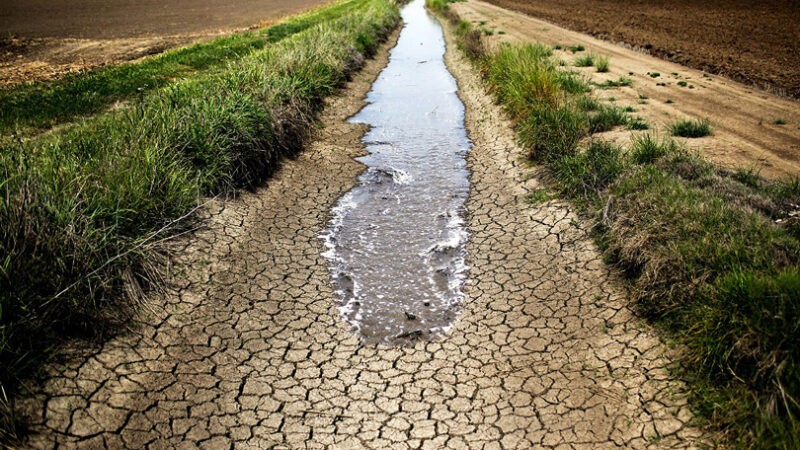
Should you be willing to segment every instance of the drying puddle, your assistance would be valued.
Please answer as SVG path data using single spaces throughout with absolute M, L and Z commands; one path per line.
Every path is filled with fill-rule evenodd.
M 341 298 L 340 311 L 345 321 L 358 331 L 366 342 L 390 342 L 397 339 L 438 336 L 447 331 L 454 321 L 462 298 L 466 232 L 463 226 L 462 210 L 469 186 L 465 157 L 470 145 L 464 126 L 464 107 L 456 93 L 458 86 L 443 61 L 445 46 L 440 24 L 423 9 L 423 0 L 416 0 L 401 11 L 405 24 L 395 48 L 391 51 L 389 63 L 379 76 L 367 97 L 367 105 L 350 121 L 367 124 L 372 128 L 363 138 L 369 155 L 358 159 L 369 167 L 358 180 L 358 185 L 342 197 L 332 211 L 333 219 L 323 236 L 328 249 L 325 254 L 330 263 L 334 282 Z

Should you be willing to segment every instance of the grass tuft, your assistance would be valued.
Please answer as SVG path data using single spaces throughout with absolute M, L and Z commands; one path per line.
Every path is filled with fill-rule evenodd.
M 627 129 L 632 130 L 645 130 L 649 129 L 649 125 L 644 118 L 638 116 L 634 116 L 629 118 L 626 125 Z
M 674 123 L 670 126 L 670 130 L 673 136 L 676 136 L 688 138 L 698 138 L 707 136 L 712 133 L 709 119 L 697 120 L 683 119 L 685 120 L 680 120 Z
M 676 153 L 679 149 L 677 142 L 669 138 L 661 139 L 654 135 L 648 133 L 632 137 L 630 156 L 631 160 L 636 164 L 651 164 L 663 156 Z
M 632 85 L 632 79 L 625 77 L 621 77 L 616 80 L 608 80 L 598 85 L 600 88 L 605 89 L 630 86 Z
M 594 61 L 594 65 L 598 72 L 603 73 L 608 72 L 610 68 L 609 58 L 606 56 L 597 56 Z
M 628 124 L 628 116 L 624 109 L 616 106 L 601 106 L 594 114 L 590 114 L 588 118 L 588 125 L 589 133 L 598 133 L 612 130 L 616 126 Z
M 595 64 L 596 56 L 592 54 L 586 54 L 588 55 L 581 56 L 575 59 L 574 64 L 577 67 L 591 67 Z

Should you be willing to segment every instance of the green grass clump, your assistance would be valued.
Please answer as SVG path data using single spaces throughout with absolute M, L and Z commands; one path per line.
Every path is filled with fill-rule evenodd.
M 530 203 L 535 204 L 539 204 L 544 203 L 553 199 L 554 195 L 549 192 L 545 189 L 537 189 L 532 191 L 528 194 L 526 198 Z
M 616 80 L 607 80 L 603 83 L 596 85 L 603 89 L 607 89 L 621 87 L 632 86 L 632 79 L 625 77 L 621 77 Z
M 555 160 L 552 164 L 552 172 L 562 189 L 568 196 L 591 200 L 617 178 L 624 168 L 624 159 L 620 148 L 609 143 L 601 141 L 593 141 L 584 152 L 576 152 L 570 155 Z
M 450 2 L 447 0 L 425 0 L 426 7 L 432 10 L 437 11 L 443 11 L 449 8 L 448 3 Z
M 577 108 L 581 111 L 589 112 L 590 111 L 597 111 L 601 108 L 601 104 L 597 100 L 590 96 L 582 95 L 576 99 L 575 104 Z
M 631 160 L 636 164 L 650 164 L 662 157 L 669 154 L 675 154 L 680 149 L 676 141 L 669 139 L 660 139 L 656 136 L 648 133 L 632 137 L 630 156 Z
M 554 104 L 563 97 L 561 87 L 563 82 L 561 77 L 548 58 L 552 55 L 552 50 L 546 46 L 529 44 L 520 46 L 502 45 L 500 49 L 491 56 L 491 63 L 487 65 L 486 77 L 490 86 L 502 101 L 512 117 L 519 119 L 528 116 L 535 110 Z
M 588 116 L 588 128 L 590 133 L 598 133 L 612 130 L 616 126 L 628 124 L 628 116 L 624 109 L 616 106 L 602 106 L 598 111 Z
M 591 67 L 595 64 L 596 56 L 592 54 L 588 54 L 583 56 L 582 56 L 575 59 L 574 64 L 577 67 Z
M 585 50 L 585 47 L 582 45 L 574 45 L 567 48 L 573 53 L 581 52 Z
M 777 118 L 772 122 L 776 125 L 785 125 L 788 123 L 785 119 L 781 118 Z
M 690 138 L 698 138 L 710 135 L 712 131 L 711 128 L 710 123 L 707 119 L 697 120 L 683 119 L 685 120 L 680 120 L 674 123 L 670 126 L 670 130 L 673 136 L 676 136 Z
M 322 22 L 230 63 L 227 68 L 152 92 L 128 108 L 111 112 L 28 140 L 0 141 L 0 265 L 0 381 L 6 392 L 13 391 L 14 377 L 29 370 L 43 348 L 76 334 L 92 333 L 108 324 L 110 312 L 123 317 L 137 291 L 159 281 L 158 242 L 188 227 L 193 209 L 208 195 L 226 194 L 255 185 L 271 173 L 280 158 L 300 151 L 326 96 L 335 93 L 399 22 L 398 8 L 386 0 L 357 0 L 347 15 Z
M 626 125 L 627 129 L 632 130 L 645 130 L 649 129 L 649 125 L 644 118 L 636 116 L 629 118 Z
M 608 72 L 610 68 L 609 58 L 606 56 L 597 56 L 594 61 L 594 65 L 598 72 L 603 73 Z
M 173 84 L 177 81 L 212 72 L 223 72 L 229 63 L 316 25 L 352 13 L 361 3 L 356 0 L 346 0 L 291 18 L 268 28 L 234 35 L 169 51 L 142 61 L 97 69 L 46 82 L 20 85 L 0 90 L 0 134 L 20 133 L 28 134 L 85 116 L 106 111 L 113 103 L 125 100 L 135 100 L 145 93 Z
M 661 77 L 659 76 L 662 75 L 658 72 L 647 72 L 647 76 L 648 75 L 653 78 Z

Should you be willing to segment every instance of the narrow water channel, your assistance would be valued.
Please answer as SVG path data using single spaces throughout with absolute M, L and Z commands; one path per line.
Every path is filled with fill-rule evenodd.
M 445 43 L 440 25 L 424 8 L 424 0 L 415 0 L 403 8 L 402 15 L 405 24 L 387 66 L 378 77 L 367 97 L 367 105 L 350 121 L 371 126 L 364 140 L 369 155 L 358 159 L 368 167 L 354 188 L 342 197 L 332 211 L 333 218 L 323 235 L 327 248 L 325 255 L 330 264 L 333 281 L 341 298 L 340 310 L 344 320 L 368 342 L 390 342 L 406 339 L 436 337 L 446 332 L 453 324 L 463 297 L 465 232 L 462 217 L 469 186 L 465 157 L 470 145 L 464 126 L 464 107 L 457 95 L 457 84 L 444 63 Z

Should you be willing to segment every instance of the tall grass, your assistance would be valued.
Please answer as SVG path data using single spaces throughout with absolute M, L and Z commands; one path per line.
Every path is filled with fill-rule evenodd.
M 231 64 L 225 70 L 187 80 L 153 92 L 128 109 L 106 114 L 27 141 L 4 141 L 0 150 L 0 299 L 0 378 L 6 391 L 12 390 L 15 377 L 28 372 L 42 348 L 66 336 L 102 327 L 110 313 L 126 309 L 139 290 L 159 280 L 158 242 L 182 230 L 193 210 L 206 196 L 229 193 L 239 188 L 254 186 L 274 169 L 278 159 L 300 150 L 326 95 L 334 93 L 377 47 L 399 21 L 398 8 L 388 0 L 355 0 L 346 15 L 321 22 Z
M 102 112 L 118 101 L 138 99 L 144 92 L 152 91 L 173 84 L 176 79 L 183 79 L 200 74 L 206 76 L 211 71 L 225 71 L 228 64 L 253 52 L 321 23 L 335 19 L 351 13 L 362 3 L 357 0 L 344 0 L 308 13 L 290 18 L 268 28 L 234 35 L 170 51 L 138 62 L 97 69 L 48 82 L 20 85 L 0 91 L 0 134 L 20 133 L 27 134 L 37 130 L 73 120 L 77 117 Z
M 606 256 L 628 276 L 635 309 L 687 348 L 683 360 L 686 378 L 691 381 L 695 411 L 723 429 L 737 447 L 800 448 L 800 345 L 800 221 L 797 216 L 800 199 L 800 178 L 786 182 L 768 181 L 751 172 L 720 170 L 670 139 L 647 135 L 634 137 L 628 149 L 592 139 L 585 149 L 580 144 L 587 134 L 629 122 L 623 109 L 602 106 L 583 94 L 570 92 L 558 80 L 561 72 L 544 47 L 528 44 L 501 47 L 496 51 L 473 60 L 484 77 L 487 86 L 515 122 L 518 139 L 532 158 L 548 167 L 554 189 L 575 202 L 587 214 L 596 217 L 595 238 Z M 707 121 L 691 122 L 692 135 L 709 133 Z M 579 65 L 591 65 L 584 56 Z

